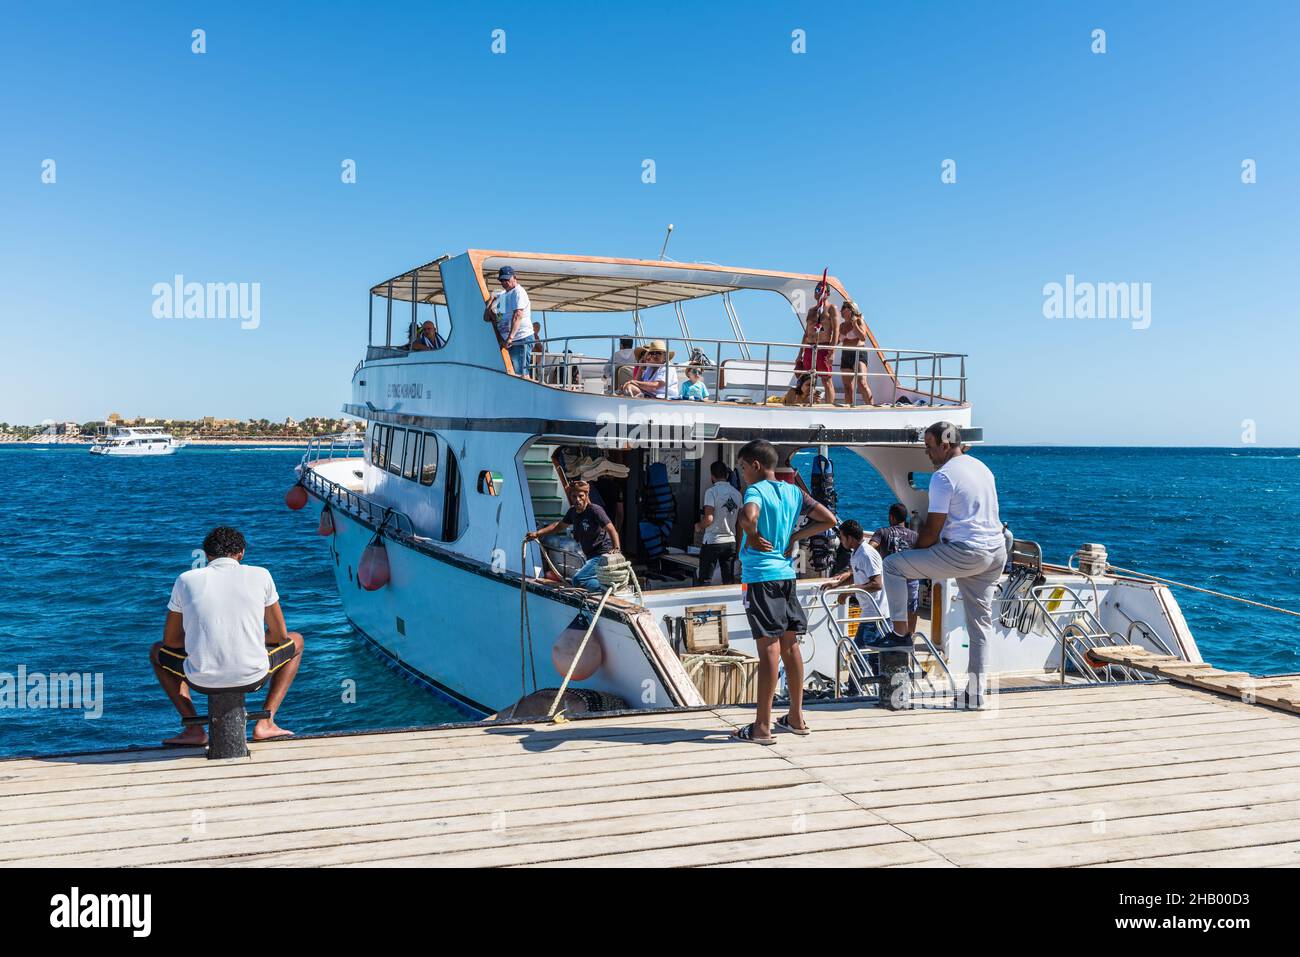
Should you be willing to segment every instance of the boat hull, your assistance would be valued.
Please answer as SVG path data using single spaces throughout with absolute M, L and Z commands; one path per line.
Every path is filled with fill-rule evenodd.
M 577 602 L 526 590 L 529 628 L 521 637 L 519 576 L 498 573 L 454 554 L 438 555 L 386 540 L 391 580 L 375 592 L 363 589 L 356 578 L 360 555 L 373 538 L 375 529 L 340 509 L 333 509 L 335 532 L 329 539 L 335 579 L 347 618 L 375 649 L 470 718 L 480 718 L 504 709 L 538 688 L 558 687 L 564 678 L 552 662 L 552 646 L 581 610 Z M 644 642 L 622 613 L 606 609 L 595 633 L 603 654 L 600 668 L 590 679 L 570 681 L 570 687 L 594 689 L 619 696 L 631 708 L 670 707 L 683 703 Z

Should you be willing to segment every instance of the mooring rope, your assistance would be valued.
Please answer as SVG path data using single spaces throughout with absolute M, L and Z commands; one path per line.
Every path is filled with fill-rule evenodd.
M 1300 618 L 1300 612 L 1256 601 L 1238 596 L 1216 591 L 1153 575 L 1108 564 L 1108 569 L 1113 572 L 1119 572 L 1167 584 L 1265 609 Z
M 521 666 L 521 684 L 522 698 L 528 695 L 526 678 L 527 672 L 526 663 L 532 663 L 533 690 L 537 691 L 537 684 L 530 623 L 528 617 L 526 597 L 527 579 L 527 548 L 529 540 L 525 538 L 522 543 L 521 550 L 520 583 L 520 644 Z M 545 559 L 545 548 L 540 548 Z

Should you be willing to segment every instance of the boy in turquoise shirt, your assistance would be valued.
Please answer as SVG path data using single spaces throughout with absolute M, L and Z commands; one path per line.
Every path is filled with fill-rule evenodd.
M 688 381 L 680 387 L 680 397 L 686 400 L 705 401 L 709 400 L 709 391 L 703 380 L 703 371 L 699 365 L 688 365 L 685 372 Z
M 837 521 L 833 513 L 792 484 L 776 480 L 774 470 L 779 459 L 775 448 L 766 441 L 754 440 L 739 449 L 737 461 L 745 491 L 737 528 L 745 538 L 739 555 L 745 592 L 746 613 L 759 656 L 756 720 L 732 734 L 735 739 L 763 744 L 773 744 L 771 711 L 781 661 L 785 663 L 790 700 L 790 712 L 776 721 L 777 727 L 803 736 L 810 733 L 802 715 L 803 663 L 797 645 L 798 635 L 806 632 L 807 620 L 796 593 L 796 574 L 791 554 L 797 542 L 832 527 Z M 802 515 L 808 515 L 809 523 L 796 532 L 795 527 Z

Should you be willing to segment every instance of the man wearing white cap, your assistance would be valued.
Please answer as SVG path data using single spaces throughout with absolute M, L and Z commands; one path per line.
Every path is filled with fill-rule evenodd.
M 533 326 L 531 318 L 531 305 L 527 292 L 518 282 L 513 268 L 507 265 L 499 269 L 498 278 L 503 290 L 487 301 L 483 320 L 493 323 L 500 345 L 508 350 L 513 372 L 517 375 L 524 375 L 526 359 L 533 343 Z

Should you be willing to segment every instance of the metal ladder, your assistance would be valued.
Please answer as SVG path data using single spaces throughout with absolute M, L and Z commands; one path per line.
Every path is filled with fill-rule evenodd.
M 1087 601 L 1069 585 L 1055 583 L 1036 586 L 1030 589 L 1029 600 L 1033 602 L 1048 630 L 1061 647 L 1060 680 L 1065 685 L 1067 663 L 1072 664 L 1079 675 L 1094 684 L 1115 681 L 1151 681 L 1151 677 L 1124 665 L 1106 664 L 1100 669 L 1087 661 L 1087 652 L 1092 649 L 1123 646 L 1126 642 L 1117 635 L 1106 630 Z
M 835 697 L 842 697 L 840 677 L 841 665 L 845 667 L 845 690 L 860 697 L 869 695 L 868 687 L 874 685 L 876 696 L 880 695 L 880 677 L 865 655 L 891 652 L 906 653 L 909 659 L 909 676 L 914 687 L 919 676 L 933 689 L 933 683 L 917 656 L 915 643 L 905 646 L 879 646 L 867 639 L 865 649 L 858 648 L 855 638 L 848 637 L 846 625 L 857 624 L 860 635 L 862 629 L 892 629 L 892 622 L 882 612 L 875 594 L 855 585 L 817 592 L 836 641 Z M 957 686 L 946 663 L 928 636 L 919 632 L 914 636 L 920 638 L 931 658 L 942 670 L 953 696 L 957 696 Z M 855 619 L 848 616 L 848 602 L 830 604 L 831 596 L 856 596 L 863 614 Z M 844 618 L 837 617 L 835 607 L 844 609 Z

